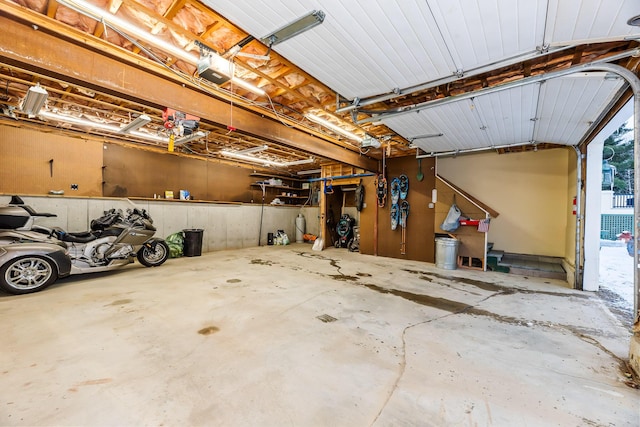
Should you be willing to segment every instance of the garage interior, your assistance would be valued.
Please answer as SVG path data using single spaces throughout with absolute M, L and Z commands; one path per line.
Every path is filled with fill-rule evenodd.
M 629 102 L 634 103 L 635 129 L 639 127 L 640 8 L 632 0 L 442 1 L 273 1 L 0 0 L 0 204 L 17 194 L 38 211 L 57 214 L 37 223 L 79 233 L 106 209 L 136 206 L 149 211 L 160 238 L 188 229 L 203 229 L 202 256 L 170 259 L 157 269 L 133 264 L 118 271 L 62 278 L 44 292 L 0 297 L 6 348 L 1 357 L 6 394 L 0 416 L 5 425 L 465 425 L 638 425 L 639 324 L 617 320 L 597 296 L 598 282 L 585 273 L 585 242 L 596 239 L 585 231 L 586 186 L 599 185 L 600 177 L 587 176 L 586 149 Z M 351 252 L 336 227 L 345 214 L 358 229 L 358 250 Z M 453 232 L 442 228 L 453 203 L 464 217 Z M 441 246 L 448 238 L 457 243 L 443 268 Z M 289 236 L 292 245 L 269 245 L 278 229 Z M 317 240 L 303 243 L 297 220 L 305 218 L 304 234 Z M 401 178 L 408 182 L 405 194 L 393 201 Z M 634 313 L 638 313 L 638 273 L 636 269 Z

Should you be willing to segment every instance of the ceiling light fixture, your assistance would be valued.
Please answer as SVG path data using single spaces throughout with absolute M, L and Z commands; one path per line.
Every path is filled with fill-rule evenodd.
M 119 129 L 119 133 L 129 133 L 136 130 L 150 122 L 151 122 L 151 118 L 146 114 L 142 114 L 135 119 Z
M 312 114 L 306 114 L 305 117 L 314 122 L 330 129 L 350 139 L 354 140 L 358 142 L 362 142 L 363 138 L 352 132 L 346 130 L 337 125 L 326 120 L 316 115 Z
M 128 34 L 146 42 L 168 53 L 176 58 L 198 67 L 200 58 L 141 29 L 121 19 L 116 16 L 93 5 L 83 0 L 60 0 L 58 3 L 98 21 L 118 29 Z M 212 51 L 207 55 L 211 58 L 209 62 L 215 65 L 216 69 L 224 74 L 230 73 L 229 77 L 225 81 L 232 77 L 232 78 L 233 82 L 261 96 L 265 95 L 264 91 L 236 77 L 233 77 L 233 64 Z
M 285 162 L 281 163 L 282 166 L 290 166 L 306 164 L 312 163 L 316 160 L 313 158 L 309 158 L 307 159 L 301 159 L 301 160 Z
M 234 77 L 231 79 L 233 83 L 246 89 L 260 96 L 266 96 L 266 92 L 258 87 L 244 80 L 237 77 Z
M 628 25 L 633 26 L 640 26 L 640 15 L 636 15 L 628 20 L 627 23 Z
M 245 154 L 239 153 L 239 152 L 224 150 L 218 151 L 221 155 L 247 161 L 255 163 L 271 165 L 278 165 L 278 163 L 267 159 L 263 159 Z
M 310 170 L 298 171 L 297 174 L 300 175 L 306 175 L 317 174 L 321 173 L 322 170 L 320 169 L 312 169 L 314 170 Z
M 93 128 L 115 133 L 120 133 L 120 127 L 113 125 L 97 122 L 73 116 L 63 115 L 47 111 L 41 111 L 38 115 L 43 118 L 60 121 L 61 122 L 68 123 Z M 135 131 L 130 131 L 129 135 L 158 142 L 166 143 L 168 142 L 168 138 L 153 134 L 134 130 Z
M 242 154 L 247 154 L 259 152 L 267 150 L 269 146 L 265 144 L 263 145 L 249 148 L 241 150 L 235 151 L 235 153 Z
M 316 160 L 312 158 L 294 161 L 286 162 L 280 162 L 267 159 L 260 158 L 246 154 L 238 151 L 220 150 L 219 153 L 224 156 L 238 159 L 243 160 L 254 163 L 275 166 L 280 167 L 284 167 L 297 165 L 304 164 L 312 163 Z
M 191 134 L 180 138 L 177 138 L 174 143 L 175 146 L 189 142 L 202 138 L 207 136 L 209 134 L 202 131 L 198 131 L 196 132 Z
M 30 118 L 35 117 L 44 105 L 48 97 L 48 93 L 45 89 L 38 84 L 29 88 L 20 106 L 21 111 L 27 114 Z
M 307 14 L 284 26 L 264 37 L 260 39 L 264 44 L 270 47 L 274 46 L 287 40 L 322 23 L 325 17 L 325 13 L 320 10 L 313 10 Z
M 58 3 L 89 17 L 120 30 L 147 42 L 167 52 L 180 59 L 195 65 L 197 59 L 195 56 L 176 46 L 158 38 L 143 30 L 94 5 L 82 0 L 60 0 Z

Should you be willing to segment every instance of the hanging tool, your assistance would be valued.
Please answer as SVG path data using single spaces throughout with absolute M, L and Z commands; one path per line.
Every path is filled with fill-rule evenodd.
M 402 200 L 400 204 L 400 224 L 402 229 L 401 246 L 401 254 L 404 255 L 406 254 L 406 234 L 407 220 L 409 213 L 409 204 L 407 200 Z
M 356 188 L 355 192 L 355 196 L 356 208 L 358 212 L 362 211 L 364 202 L 364 190 L 365 192 L 364 186 L 361 178 L 358 185 Z
M 386 202 L 387 189 L 386 170 L 386 166 L 385 157 L 386 150 L 383 149 L 382 152 L 383 157 L 382 160 L 383 161 L 382 166 L 382 172 L 377 176 L 376 181 L 376 193 L 377 197 L 378 207 L 384 207 Z
M 424 177 L 424 175 L 421 168 L 421 160 L 423 160 L 419 158 L 418 161 L 418 170 L 417 177 L 416 177 L 418 181 L 423 181 Z

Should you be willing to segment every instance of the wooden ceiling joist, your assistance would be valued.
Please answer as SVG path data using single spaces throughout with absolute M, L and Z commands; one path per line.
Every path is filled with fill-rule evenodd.
M 162 108 L 170 103 L 172 108 L 188 112 L 211 122 L 231 126 L 245 133 L 308 152 L 315 155 L 339 161 L 371 171 L 376 171 L 379 164 L 376 160 L 325 142 L 304 132 L 285 126 L 278 122 L 237 107 L 179 83 L 148 72 L 144 68 L 133 66 L 90 50 L 85 47 L 70 43 L 50 34 L 40 31 L 36 32 L 29 26 L 0 15 L 0 27 L 14 36 L 5 40 L 0 48 L 0 59 L 12 63 L 17 63 L 26 68 L 65 78 L 70 82 L 136 102 Z

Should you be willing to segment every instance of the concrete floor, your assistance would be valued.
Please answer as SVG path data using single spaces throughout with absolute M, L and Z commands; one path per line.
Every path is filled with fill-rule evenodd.
M 639 426 L 640 391 L 625 385 L 621 364 L 629 350 L 629 334 L 594 294 L 571 291 L 562 282 L 497 273 L 440 270 L 431 264 L 359 255 L 340 248 L 313 253 L 309 245 L 299 244 L 207 253 L 200 257 L 173 259 L 153 270 L 134 264 L 120 271 L 66 279 L 40 293 L 23 296 L 0 295 L 2 350 L 0 354 L 0 425 L 171 426 Z

